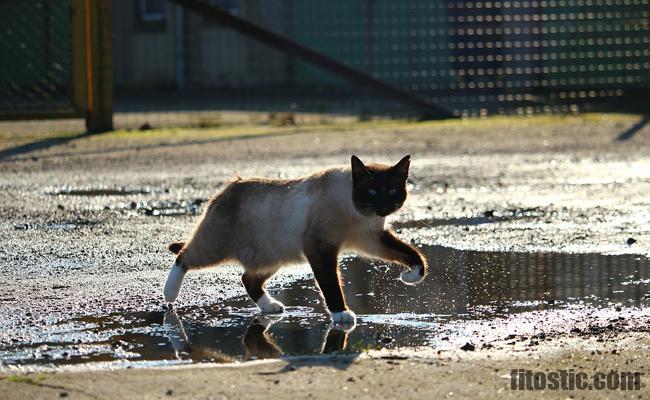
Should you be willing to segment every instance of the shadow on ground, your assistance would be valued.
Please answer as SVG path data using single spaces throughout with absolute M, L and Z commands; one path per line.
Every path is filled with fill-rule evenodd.
M 255 134 L 219 137 L 207 139 L 192 139 L 171 143 L 162 142 L 153 144 L 141 145 L 137 147 L 138 151 L 150 150 L 160 148 L 170 148 L 188 146 L 205 145 L 226 142 L 251 140 L 261 138 L 259 137 L 269 138 L 293 135 L 301 132 L 292 131 L 290 132 L 266 133 L 262 135 Z M 7 161 L 11 157 L 27 154 L 34 151 L 46 149 L 91 136 L 87 133 L 83 133 L 75 136 L 51 138 L 27 144 L 18 146 L 0 151 L 0 162 Z M 129 146 L 117 146 L 100 150 L 76 151 L 74 154 L 78 156 L 93 156 L 104 155 L 122 151 L 129 149 Z M 70 154 L 50 154 L 38 157 L 45 159 L 50 159 L 69 155 Z
M 15 156 L 27 154 L 35 151 L 49 149 L 49 148 L 64 144 L 89 136 L 89 134 L 85 132 L 72 136 L 68 136 L 48 138 L 25 144 L 13 147 L 0 151 L 0 161 Z
M 650 122 L 650 115 L 645 115 L 636 123 L 629 128 L 619 134 L 615 140 L 617 142 L 623 142 L 631 139 Z

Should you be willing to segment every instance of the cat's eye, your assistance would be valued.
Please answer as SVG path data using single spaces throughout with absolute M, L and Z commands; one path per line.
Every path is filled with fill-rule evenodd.
M 377 194 L 377 191 L 373 189 L 369 189 L 368 192 L 369 195 L 373 196 Z
M 397 191 L 397 189 L 393 188 L 392 188 L 387 192 L 390 194 L 395 194 Z

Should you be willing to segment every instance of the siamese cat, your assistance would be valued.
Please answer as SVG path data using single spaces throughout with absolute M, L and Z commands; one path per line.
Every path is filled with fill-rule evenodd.
M 401 208 L 407 197 L 406 186 L 410 162 L 408 155 L 393 166 L 378 164 L 365 164 L 353 154 L 350 168 L 327 169 L 299 179 L 236 179 L 210 201 L 202 217 L 187 241 L 170 243 L 169 250 L 177 254 L 164 288 L 164 298 L 171 303 L 177 299 L 185 272 L 228 262 L 239 262 L 244 268 L 242 282 L 249 296 L 264 313 L 282 313 L 285 307 L 265 291 L 265 284 L 283 265 L 305 261 L 310 264 L 333 321 L 339 323 L 355 323 L 355 314 L 348 308 L 343 293 L 337 259 L 342 251 L 353 251 L 365 256 L 398 263 L 408 267 L 400 276 L 405 284 L 417 284 L 423 280 L 427 272 L 427 263 L 421 252 L 411 245 L 401 240 L 385 227 L 385 217 Z

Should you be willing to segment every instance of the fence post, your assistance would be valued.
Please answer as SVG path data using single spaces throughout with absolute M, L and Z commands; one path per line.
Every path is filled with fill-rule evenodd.
M 72 86 L 73 90 L 72 97 L 72 103 L 74 112 L 84 116 L 86 112 L 86 81 L 85 42 L 85 0 L 71 0 L 71 34 L 72 38 L 71 42 L 72 80 Z
M 84 0 L 84 33 L 85 86 L 85 105 L 86 127 L 88 133 L 106 132 L 113 129 L 113 91 L 112 68 L 110 0 Z

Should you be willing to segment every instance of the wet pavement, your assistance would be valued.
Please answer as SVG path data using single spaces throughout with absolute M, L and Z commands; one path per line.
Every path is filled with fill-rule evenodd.
M 476 350 L 512 336 L 523 337 L 588 328 L 596 320 L 618 328 L 611 320 L 633 321 L 648 314 L 650 279 L 650 201 L 650 128 L 646 127 L 629 141 L 616 142 L 620 132 L 637 123 L 636 116 L 590 122 L 589 118 L 539 124 L 533 121 L 510 125 L 442 124 L 356 131 L 293 132 L 248 139 L 222 137 L 206 131 L 114 134 L 79 137 L 63 144 L 0 158 L 0 370 L 45 366 L 90 365 L 140 366 L 210 361 L 227 362 L 274 357 L 417 346 L 443 350 L 473 343 Z M 187 275 L 175 313 L 164 308 L 161 292 L 173 256 L 164 249 L 168 242 L 186 238 L 209 197 L 234 176 L 294 177 L 346 162 L 354 152 L 367 162 L 393 162 L 411 153 L 410 196 L 404 208 L 388 219 L 400 236 L 423 247 L 431 264 L 431 276 L 416 288 L 398 282 L 400 268 L 350 257 L 342 260 L 348 302 L 358 316 L 358 326 L 348 333 L 332 328 L 306 265 L 286 269 L 271 281 L 270 291 L 289 307 L 282 319 L 258 318 L 256 307 L 244 295 L 238 268 L 227 266 Z M 2 148 L 21 146 L 10 137 L 0 144 Z
M 563 321 L 552 321 L 557 310 L 573 310 L 578 313 L 587 309 L 642 308 L 650 305 L 650 259 L 633 255 L 616 255 L 545 253 L 510 253 L 463 251 L 437 246 L 424 246 L 424 251 L 432 267 L 430 276 L 419 286 L 406 286 L 398 280 L 399 268 L 346 256 L 341 263 L 349 305 L 358 315 L 358 325 L 348 332 L 330 324 L 312 279 L 298 279 L 271 290 L 288 308 L 283 316 L 262 316 L 246 296 L 235 296 L 208 306 L 130 312 L 83 316 L 24 331 L 22 336 L 6 337 L 0 344 L 0 366 L 8 367 L 38 365 L 50 366 L 109 361 L 117 365 L 121 362 L 132 365 L 154 365 L 190 362 L 227 362 L 340 352 L 357 352 L 370 349 L 422 346 L 444 348 L 453 343 L 471 342 L 473 335 L 458 327 L 458 321 L 484 322 L 497 320 L 515 322 L 533 312 L 545 314 L 550 327 Z M 492 337 L 505 336 L 508 331 L 503 328 Z

